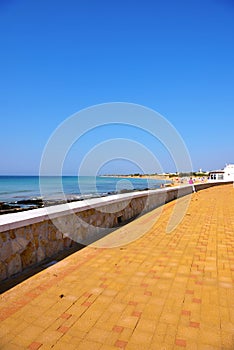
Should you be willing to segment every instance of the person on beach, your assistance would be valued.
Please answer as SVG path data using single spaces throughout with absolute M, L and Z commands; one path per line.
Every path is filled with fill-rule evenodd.
M 189 182 L 189 184 L 193 185 L 192 186 L 193 192 L 196 192 L 195 189 L 194 183 L 192 177 L 190 177 Z

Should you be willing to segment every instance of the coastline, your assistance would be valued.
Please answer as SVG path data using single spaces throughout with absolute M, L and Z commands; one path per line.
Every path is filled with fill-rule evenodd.
M 67 203 L 83 201 L 87 199 L 107 197 L 111 195 L 147 190 L 160 188 L 162 184 L 165 185 L 168 180 L 157 179 L 153 177 L 148 180 L 146 176 L 142 177 L 135 177 L 131 175 L 127 177 L 120 175 L 114 176 L 81 177 L 69 176 L 62 177 L 62 186 L 60 177 L 46 177 L 43 181 L 46 186 L 44 193 L 41 192 L 39 182 L 39 177 L 35 176 L 29 177 L 22 176 L 14 177 L 0 177 L 1 182 L 0 203 L 0 215 L 25 211 Z M 120 178 L 131 178 L 131 182 L 130 186 L 122 185 L 118 186 L 118 182 Z
M 170 179 L 169 175 L 165 175 L 151 174 L 150 175 L 146 174 L 128 174 L 124 175 L 114 174 L 109 174 L 111 175 L 105 174 L 107 175 L 100 175 L 100 177 L 105 177 L 122 178 L 138 178 L 147 179 L 164 180 L 170 180 Z
M 111 195 L 126 193 L 133 193 L 137 191 L 149 190 L 163 188 L 188 185 L 190 177 L 186 176 L 186 177 L 152 174 L 130 174 L 124 175 L 116 174 L 97 176 L 100 184 L 100 179 L 102 179 L 102 191 L 96 187 L 96 193 L 92 191 L 95 187 L 93 187 L 85 193 L 76 192 L 75 186 L 72 191 L 68 191 L 64 187 L 64 193 L 56 193 L 56 186 L 52 188 L 53 192 L 47 198 L 40 195 L 39 188 L 36 192 L 28 194 L 28 190 L 24 191 L 24 187 L 19 183 L 15 189 L 15 197 L 11 195 L 8 200 L 0 199 L 0 215 L 25 211 L 51 206 L 74 202 L 83 201 L 87 199 L 107 197 Z M 118 179 L 131 179 L 128 181 L 135 181 L 132 185 L 132 188 L 117 188 Z M 208 179 L 204 177 L 193 178 L 193 183 L 205 183 Z M 147 180 L 156 182 L 153 184 L 147 181 Z M 109 187 L 110 182 L 112 182 L 112 188 Z M 27 192 L 22 194 L 22 198 L 20 192 Z M 109 180 L 113 178 L 113 182 Z M 29 186 L 27 182 L 26 187 Z M 106 178 L 106 184 L 104 183 Z M 91 183 L 93 185 L 92 180 Z
M 100 177 L 104 177 L 123 178 L 130 178 L 149 179 L 165 181 L 170 181 L 175 184 L 179 183 L 179 184 L 188 182 L 190 178 L 191 177 L 193 178 L 194 183 L 205 182 L 207 182 L 208 177 L 207 175 L 201 176 L 196 175 L 196 176 L 182 176 L 184 177 L 177 175 L 167 175 L 161 174 L 163 175 L 157 174 L 136 174 L 118 175 L 114 174 L 108 175 L 100 175 Z

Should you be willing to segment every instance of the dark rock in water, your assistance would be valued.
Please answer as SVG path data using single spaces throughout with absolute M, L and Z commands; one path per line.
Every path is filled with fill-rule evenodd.
M 0 202 L 0 214 L 5 214 L 14 212 L 22 210 L 21 209 L 21 207 L 17 205 L 11 206 L 13 205 L 7 204 L 9 203 Z
M 24 199 L 26 200 L 21 200 L 17 201 L 17 204 L 30 205 L 42 206 L 44 204 L 42 199 Z
M 23 208 L 19 206 L 11 206 L 6 204 L 6 205 L 1 206 L 0 209 L 0 215 L 6 214 L 19 212 L 32 209 L 36 208 L 37 207 L 33 207 Z
M 0 202 L 0 210 L 3 210 L 12 209 L 12 206 L 11 205 L 4 202 Z M 20 206 L 16 206 L 18 205 L 14 206 L 14 208 L 20 208 Z
M 120 194 L 129 193 L 133 191 L 130 189 L 122 189 L 117 192 Z
M 29 206 L 28 204 L 27 206 L 26 203 L 22 203 L 23 205 L 22 207 L 19 202 L 22 202 L 20 201 L 18 202 L 11 203 L 0 202 L 0 215 L 3 214 L 14 213 L 23 211 L 37 208 L 40 206 L 30 202 Z M 21 201 L 23 202 L 25 201 Z

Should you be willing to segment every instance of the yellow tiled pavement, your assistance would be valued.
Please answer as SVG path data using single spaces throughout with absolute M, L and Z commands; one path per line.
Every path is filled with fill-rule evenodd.
M 27 280 L 1 295 L 0 310 L 0 350 L 43 349 L 109 350 L 125 349 L 130 350 L 179 350 L 183 349 L 200 350 L 234 350 L 234 290 L 233 286 L 234 268 L 234 189 L 232 185 L 224 185 L 207 189 L 193 194 L 189 207 L 181 223 L 168 235 L 165 230 L 175 202 L 167 203 L 159 214 L 159 208 L 143 216 L 112 234 L 115 240 L 125 232 L 132 232 L 147 231 L 143 236 L 125 245 L 113 248 L 101 248 L 90 246 L 70 256 Z

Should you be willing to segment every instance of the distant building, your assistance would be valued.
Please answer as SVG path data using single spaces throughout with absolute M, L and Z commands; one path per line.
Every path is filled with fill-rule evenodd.
M 234 164 L 229 164 L 225 166 L 224 169 L 211 171 L 209 173 L 209 181 L 229 181 L 234 181 Z

